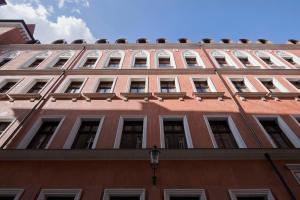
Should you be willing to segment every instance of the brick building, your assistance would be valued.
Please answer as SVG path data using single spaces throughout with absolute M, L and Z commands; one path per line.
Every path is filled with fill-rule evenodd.
M 77 40 L 68 45 L 64 40 L 56 40 L 51 44 L 39 44 L 32 36 L 33 28 L 29 28 L 23 21 L 12 22 L 1 20 L 0 37 L 0 144 L 2 149 L 0 153 L 0 199 L 28 199 L 85 200 L 92 199 L 115 200 L 270 200 L 300 199 L 300 193 L 300 91 L 300 45 L 297 40 L 291 40 L 286 44 L 273 44 L 269 41 L 261 39 L 254 43 L 244 38 L 235 43 L 226 38 L 217 43 L 207 38 L 195 44 L 182 37 L 177 43 L 168 43 L 163 37 L 151 44 L 144 38 L 138 39 L 136 43 L 128 43 L 124 38 L 110 44 L 106 39 L 100 39 L 94 44 L 88 44 L 83 40 Z M 160 154 L 154 183 L 149 151 L 155 146 L 159 147 Z M 7 39 L 10 30 L 15 36 Z

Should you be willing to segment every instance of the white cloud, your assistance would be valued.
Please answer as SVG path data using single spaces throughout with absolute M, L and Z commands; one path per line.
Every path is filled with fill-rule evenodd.
M 81 14 L 81 11 L 79 9 L 75 8 L 73 8 L 71 12 L 74 13 Z
M 17 4 L 13 4 L 9 2 L 7 6 L 0 7 L 0 19 L 24 19 L 26 23 L 30 24 L 31 23 L 36 25 L 34 37 L 44 43 L 49 43 L 57 39 L 65 39 L 69 42 L 76 39 L 82 38 L 89 42 L 95 41 L 95 37 L 93 35 L 85 22 L 80 18 L 72 16 L 66 16 L 62 15 L 57 17 L 56 21 L 52 21 L 48 18 L 51 16 L 51 8 L 49 12 L 43 5 L 39 4 L 35 7 L 29 3 Z
M 57 0 L 58 2 L 58 7 L 60 8 L 64 7 L 66 3 L 73 4 L 75 4 L 79 6 L 82 5 L 85 7 L 89 7 L 90 5 L 89 0 Z

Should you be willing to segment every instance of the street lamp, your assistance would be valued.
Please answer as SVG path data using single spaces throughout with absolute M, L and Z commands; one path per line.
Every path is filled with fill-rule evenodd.
M 155 174 L 157 167 L 158 169 L 159 160 L 159 156 L 160 152 L 157 148 L 157 146 L 153 146 L 153 148 L 150 152 L 150 163 L 151 167 L 153 170 L 153 174 L 152 179 L 153 185 L 156 185 L 156 172 Z

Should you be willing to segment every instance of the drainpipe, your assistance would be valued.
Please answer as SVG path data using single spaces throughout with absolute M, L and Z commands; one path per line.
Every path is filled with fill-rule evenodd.
M 48 97 L 46 96 L 53 92 L 57 85 L 59 85 L 64 79 L 66 75 L 65 74 L 65 70 L 66 72 L 65 68 L 61 73 L 58 78 L 47 91 L 39 100 L 34 106 L 26 115 L 21 121 L 17 127 L 12 133 L 1 146 L 0 149 L 6 149 L 15 137 L 26 121 L 28 119 L 34 114 L 34 111 L 36 111 L 42 107 L 47 101 L 49 96 Z M 68 69 L 75 66 L 78 61 L 82 56 L 86 49 L 85 45 L 80 51 L 78 54 L 72 61 L 67 68 Z
M 273 161 L 269 153 L 265 153 L 264 155 L 266 159 L 269 163 L 271 166 L 273 170 L 280 180 L 287 191 L 291 199 L 292 200 L 296 200 L 296 197 L 292 190 L 287 183 L 282 175 Z
M 228 85 L 224 79 L 223 76 L 221 76 L 214 64 L 211 58 L 207 52 L 205 48 L 206 47 L 201 46 L 202 49 L 207 57 L 214 68 L 215 74 L 218 76 L 222 83 L 225 87 L 229 93 L 235 104 L 238 108 L 240 114 L 243 120 L 245 125 L 247 126 L 251 133 L 257 143 L 260 149 L 261 147 L 262 149 L 262 144 L 251 125 L 248 124 L 249 120 L 246 114 L 246 113 L 234 94 L 233 93 Z

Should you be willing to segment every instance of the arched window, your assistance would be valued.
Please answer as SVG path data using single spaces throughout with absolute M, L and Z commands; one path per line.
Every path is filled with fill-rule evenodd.
M 156 53 L 156 67 L 159 68 L 176 68 L 175 61 L 173 55 L 170 51 L 166 50 L 158 50 Z
M 274 69 L 282 69 L 286 68 L 286 66 L 271 54 L 265 51 L 256 51 L 257 58 L 258 56 L 269 68 Z
M 276 54 L 287 62 L 291 65 L 297 68 L 300 68 L 300 58 L 288 52 L 284 51 L 277 51 Z
M 114 50 L 116 51 L 112 51 L 109 53 L 107 55 L 106 61 L 104 65 L 104 68 L 111 69 L 117 69 L 121 68 L 124 58 L 124 51 L 118 50 Z
M 215 50 L 211 52 L 211 54 L 214 59 L 216 66 L 218 66 L 220 68 L 236 68 L 236 64 L 233 61 L 229 56 L 228 54 L 222 51 L 218 50 Z
M 190 50 L 186 50 L 182 52 L 183 61 L 185 65 L 186 68 L 190 68 L 199 67 L 204 68 L 204 64 L 198 53 L 194 51 Z
M 5 55 L 0 56 L 0 67 L 2 67 L 12 60 L 17 57 L 20 53 L 19 51 L 13 51 L 9 52 L 4 54 Z
M 101 52 L 97 50 L 92 50 L 94 51 L 88 51 L 85 55 L 81 62 L 79 64 L 77 68 L 86 69 L 92 69 L 96 67 L 97 63 L 98 63 L 101 56 Z
M 148 51 L 140 50 L 142 51 L 136 51 L 133 53 L 132 60 L 132 67 L 135 68 L 149 68 L 150 66 L 150 55 Z
M 64 51 L 62 52 L 56 56 L 56 57 L 49 65 L 50 67 L 48 68 L 57 69 L 63 68 L 70 58 L 73 56 L 74 52 L 72 51 Z
M 51 51 L 45 51 L 38 53 L 29 60 L 22 65 L 22 68 L 26 68 L 33 69 L 37 68 L 45 59 L 49 57 L 52 53 Z
M 261 67 L 258 61 L 254 59 L 251 55 L 244 51 L 238 50 L 234 50 L 233 53 L 245 68 L 254 69 L 261 68 Z

